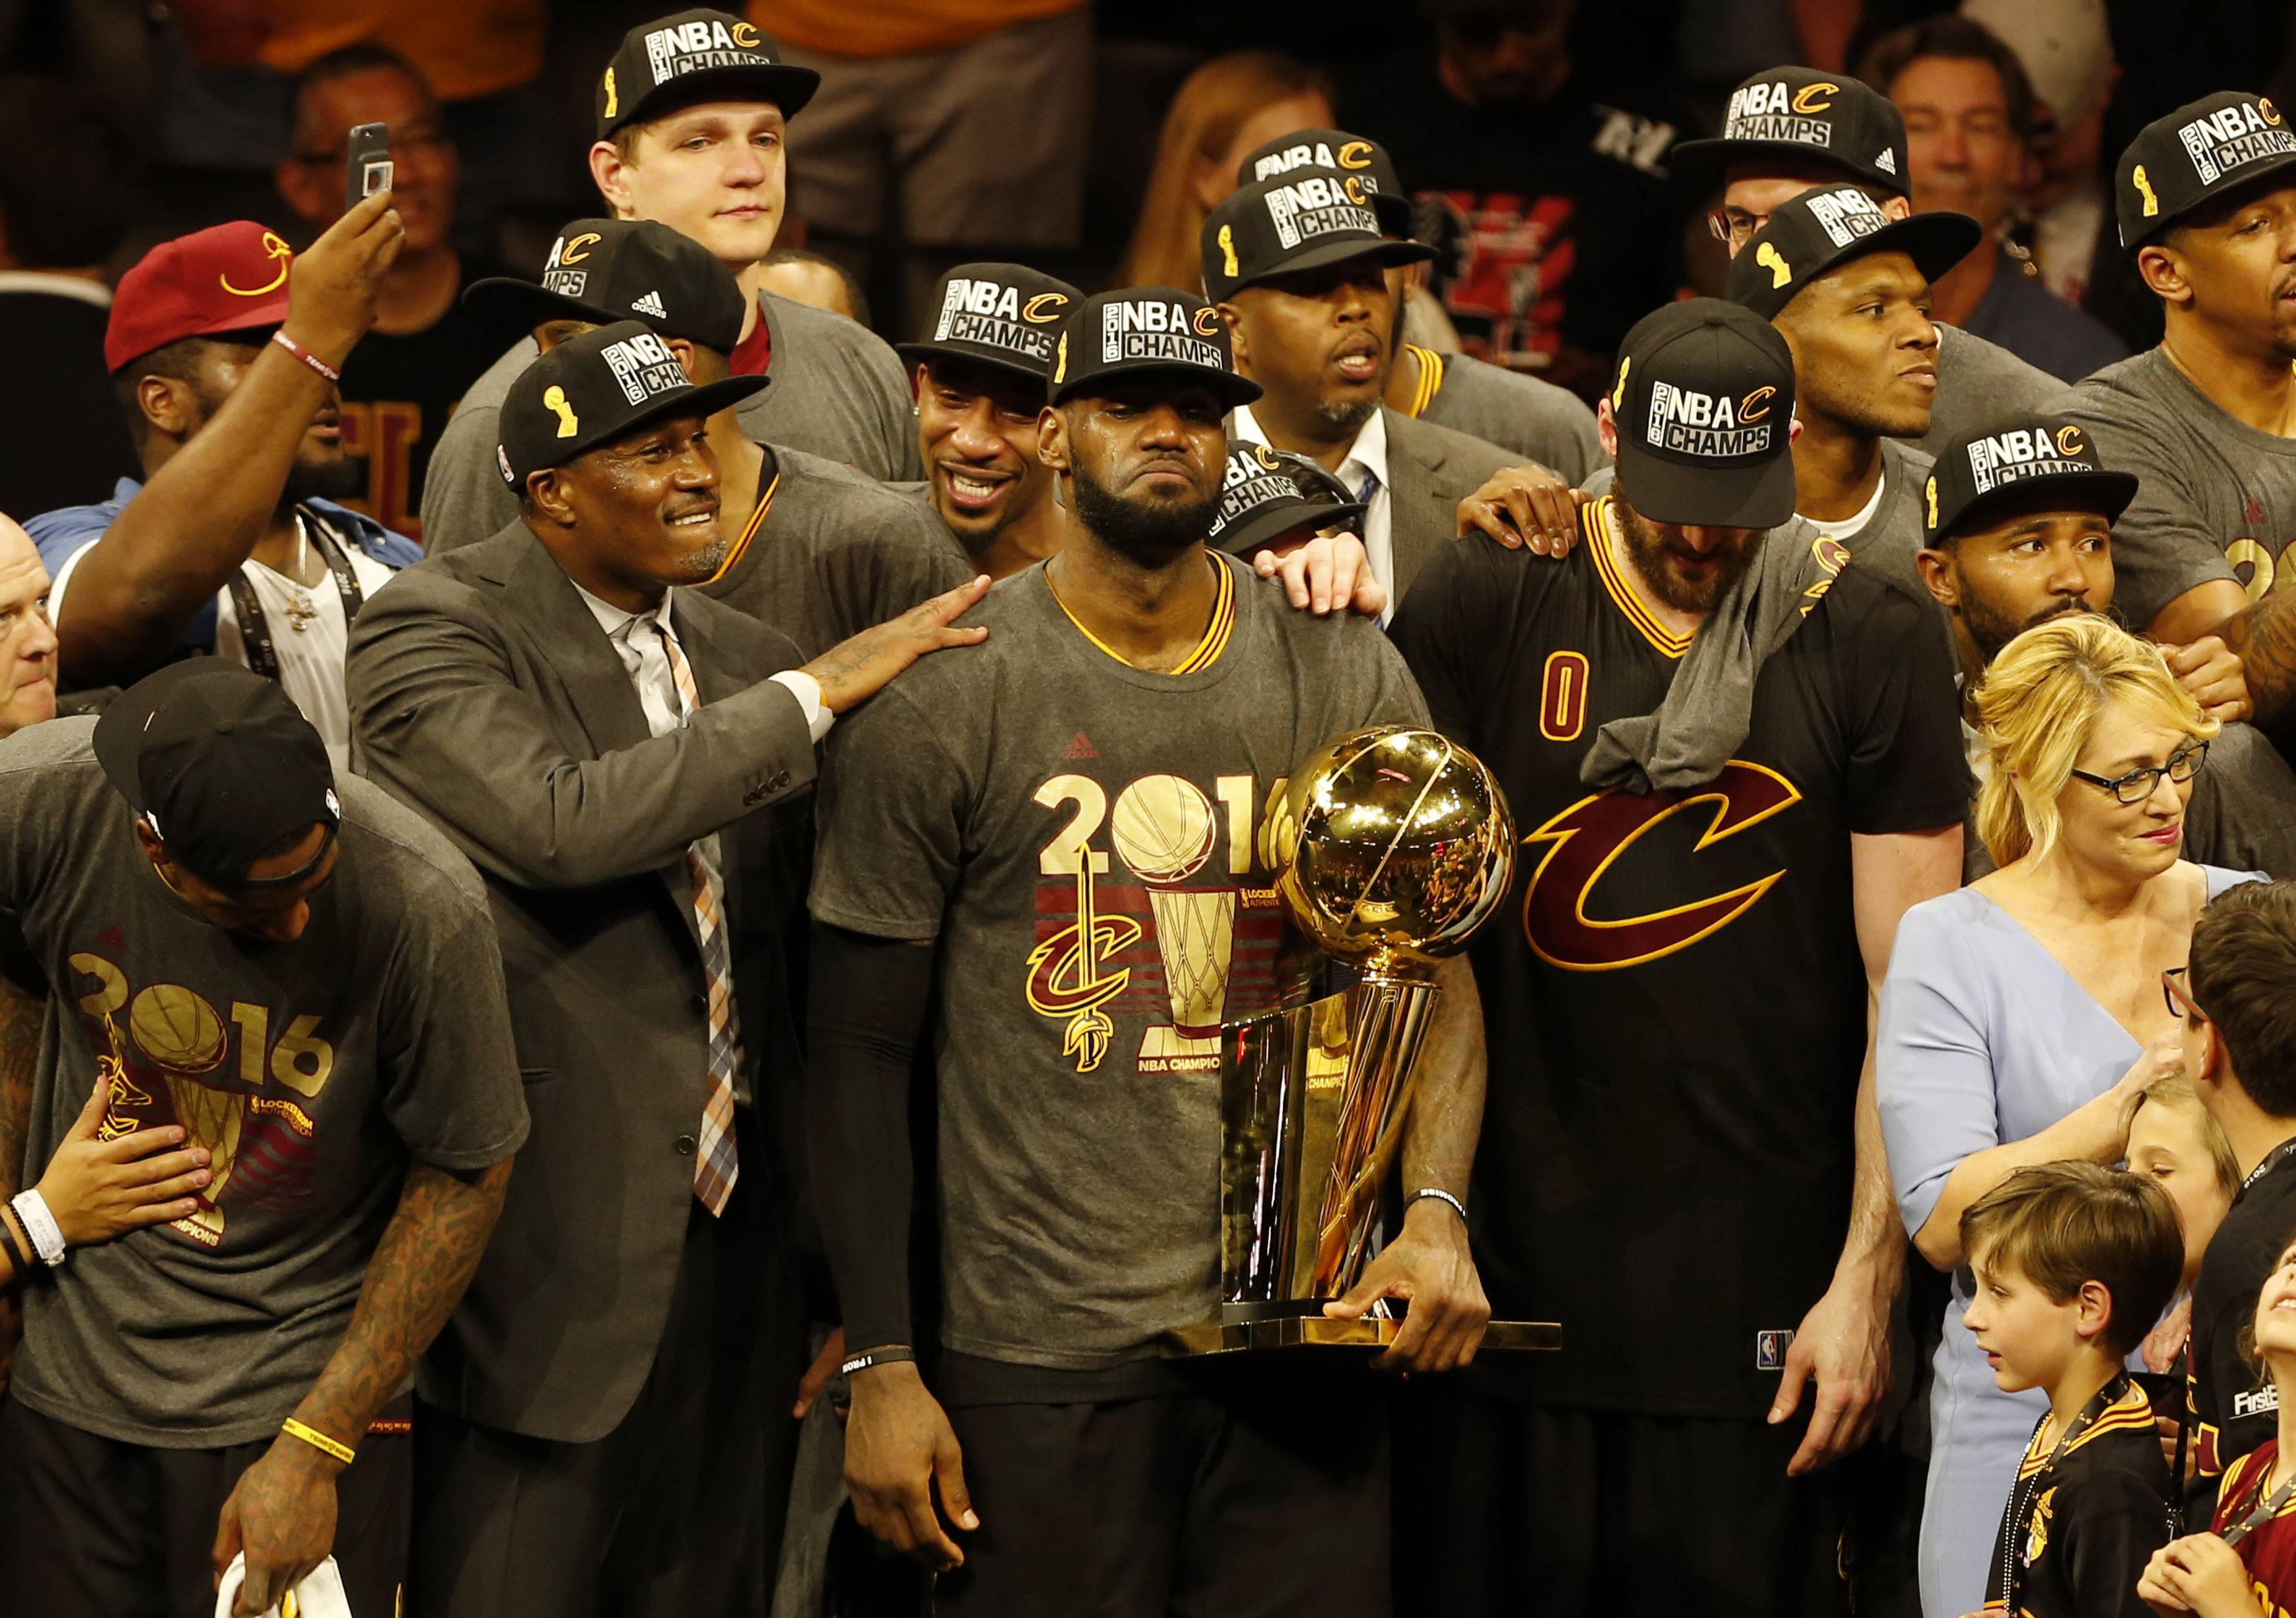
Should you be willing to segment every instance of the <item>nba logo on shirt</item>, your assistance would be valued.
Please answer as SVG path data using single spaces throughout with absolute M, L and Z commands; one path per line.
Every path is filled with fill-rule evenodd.
M 1758 1371 L 1781 1371 L 1796 1334 L 1793 1330 L 1764 1330 L 1757 1332 L 1756 1365 Z

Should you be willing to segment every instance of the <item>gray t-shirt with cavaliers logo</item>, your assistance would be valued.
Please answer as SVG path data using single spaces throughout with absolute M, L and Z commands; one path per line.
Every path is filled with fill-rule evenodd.
M 117 1133 L 179 1124 L 212 1154 L 213 1181 L 191 1217 L 71 1251 L 64 1266 L 25 1288 L 25 1329 L 9 1391 L 41 1414 L 109 1438 L 161 1447 L 214 1448 L 267 1437 L 299 1403 L 340 1342 L 411 1161 L 467 1171 L 510 1157 L 528 1130 L 496 936 L 483 889 L 468 862 L 430 826 L 361 779 L 337 781 L 343 813 L 336 874 L 313 898 L 308 930 L 291 944 L 217 929 L 168 889 L 136 846 L 130 811 L 93 757 L 93 719 L 58 719 L 0 741 L 0 911 L 53 989 L 28 1129 L 24 1183 L 33 1184 L 99 1082 L 111 1092 L 102 1129 Z
M 823 922 L 879 937 L 942 940 L 939 1107 L 947 1347 L 1008 1364 L 1094 1372 L 1154 1354 L 1159 1333 L 1207 1315 L 1218 1302 L 1219 1135 L 1217 1028 L 1303 993 L 1314 958 L 1289 932 L 1257 831 L 1271 794 L 1325 741 L 1367 724 L 1427 722 L 1404 662 L 1369 620 L 1347 613 L 1319 619 L 1290 608 L 1278 585 L 1218 557 L 1233 620 L 1182 674 L 1133 669 L 1095 645 L 1059 604 L 1040 566 L 1000 583 L 964 621 L 989 626 L 983 646 L 924 658 L 834 731 L 822 783 L 813 913 Z

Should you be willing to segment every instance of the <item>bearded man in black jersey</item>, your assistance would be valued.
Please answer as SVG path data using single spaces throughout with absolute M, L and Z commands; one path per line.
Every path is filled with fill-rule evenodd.
M 1465 538 L 1429 560 L 1393 628 L 1439 724 L 1496 770 L 1527 838 L 1513 925 L 1487 927 L 1471 954 L 1488 995 L 1491 1101 L 1470 1198 L 1476 1254 L 1500 1315 L 1562 1321 L 1563 1349 L 1419 1391 L 1398 1474 L 1414 1479 L 1398 1532 L 1420 1546 L 1425 1611 L 1633 1614 L 1844 1612 L 1839 1475 L 1821 1469 L 1865 1442 L 1889 1381 L 1888 1314 L 1903 1274 L 1904 1232 L 1891 1202 L 1874 1103 L 1870 1014 L 1899 914 L 1956 884 L 1966 790 L 1946 646 L 1928 604 L 1865 568 L 1793 512 L 1793 363 L 1783 336 L 1743 308 L 1702 298 L 1667 306 L 1629 332 L 1599 427 L 1618 463 L 1614 486 L 1582 511 L 1583 540 L 1562 563 Z M 1792 1421 L 1812 1377 L 1816 1393 L 1808 1424 Z
M 1038 437 L 1070 523 L 1055 555 L 997 584 L 974 612 L 989 636 L 959 677 L 898 681 L 841 729 L 822 794 L 815 886 L 809 1123 L 818 1209 L 844 1313 L 853 1401 L 845 1469 L 863 1526 L 939 1570 L 933 1601 L 943 1614 L 1387 1614 L 1388 1515 L 1384 1400 L 1355 1367 L 1209 1363 L 1185 1370 L 1159 1356 L 1161 1334 L 1210 1315 L 1218 1296 L 1219 1029 L 1307 988 L 1257 826 L 1273 791 L 1324 742 L 1363 725 L 1425 721 L 1402 658 L 1362 617 L 1299 613 L 1238 560 L 1206 551 L 1226 454 L 1221 417 L 1260 391 L 1234 373 L 1219 312 L 1200 298 L 1152 287 L 1084 299 L 1062 323 Z M 1472 1357 L 1488 1315 L 1457 1208 L 1480 1123 L 1483 1042 L 1472 970 L 1448 964 L 1399 1166 L 1406 1209 L 1397 1235 L 1332 1312 L 1357 1318 L 1379 1296 L 1409 1299 L 1409 1317 L 1385 1359 L 1414 1372 L 1446 1371 Z M 938 1355 L 921 1373 L 906 1295 L 911 1164 L 905 1111 L 912 1054 L 936 986 L 943 1321 Z

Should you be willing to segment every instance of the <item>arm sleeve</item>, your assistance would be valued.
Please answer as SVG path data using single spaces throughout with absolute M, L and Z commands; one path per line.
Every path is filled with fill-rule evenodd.
M 1935 609 L 1885 585 L 1874 611 L 1847 630 L 1853 672 L 1849 709 L 1851 720 L 1844 799 L 1849 830 L 1858 835 L 1883 835 L 1964 824 L 1972 794 L 1960 731 L 1959 699 L 1949 643 L 1940 631 Z
M 2136 1477 L 2114 1473 L 2094 1482 L 2095 1500 L 2085 1500 L 2082 1515 L 2067 1524 L 2067 1581 L 2074 1598 L 2072 1610 L 2086 1618 L 2152 1618 L 2152 1609 L 2136 1594 L 2136 1587 L 2152 1554 L 2169 1541 L 2169 1503 Z
M 2217 470 L 2213 459 L 2194 458 L 2173 419 L 2137 404 L 2126 390 L 2098 381 L 2074 388 L 2065 408 L 2068 416 L 2089 429 L 2103 465 L 2137 475 L 2140 483 L 2135 499 L 2112 524 L 2112 550 L 2115 578 L 2114 606 L 2119 615 L 2141 631 L 2166 606 L 2194 588 L 2215 580 L 2237 578 L 2224 552 L 2239 534 L 2213 532 L 2208 519 L 2210 503 L 2195 486 L 2197 478 Z
M 914 1345 L 906 1270 L 914 1171 L 907 1112 L 911 1073 L 931 989 L 934 952 L 910 941 L 873 938 L 816 923 L 812 933 L 807 1124 L 811 1177 L 849 1353 L 896 1344 Z
M 1955 967 L 1967 959 L 1968 945 L 1960 930 L 1926 904 L 1911 909 L 1901 922 L 1881 997 L 1876 1050 L 1877 1096 L 1887 1156 L 1898 1205 L 1908 1233 L 1918 1231 L 1931 1215 L 1951 1171 L 1970 1154 L 2001 1143 L 1992 1058 L 1971 991 Z
M 431 555 L 488 538 L 518 519 L 518 504 L 496 467 L 499 408 L 490 404 L 468 404 L 455 413 L 436 441 L 426 472 L 421 514 L 424 550 Z

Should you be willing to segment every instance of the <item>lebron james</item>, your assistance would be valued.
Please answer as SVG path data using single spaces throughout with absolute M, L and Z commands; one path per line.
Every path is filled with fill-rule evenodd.
M 1158 1356 L 1160 1333 L 1210 1315 L 1218 1300 L 1219 1025 L 1305 993 L 1308 963 L 1287 934 L 1257 829 L 1268 798 L 1324 741 L 1368 723 L 1424 721 L 1403 661 L 1366 620 L 1301 615 L 1234 560 L 1206 550 L 1226 463 L 1222 415 L 1259 392 L 1234 374 L 1218 311 L 1197 297 L 1151 287 L 1086 298 L 1064 323 L 1038 439 L 1070 525 L 1060 554 L 998 584 L 974 612 L 989 637 L 961 666 L 914 668 L 838 730 L 822 793 L 811 1018 L 813 1175 L 845 1320 L 853 1397 L 846 1471 L 863 1525 L 938 1569 L 937 1611 L 1009 1618 L 1238 1611 L 1384 1614 L 1388 1609 L 1384 1398 L 1363 1372 L 1213 1364 L 1182 1371 Z M 1402 1228 L 1337 1310 L 1357 1315 L 1380 1296 L 1409 1300 L 1408 1320 L 1387 1357 L 1401 1369 L 1444 1371 L 1470 1359 L 1488 1316 L 1458 1210 L 1481 1111 L 1481 1022 L 1470 970 L 1453 963 L 1402 1158 Z M 937 1346 L 915 1342 L 906 1292 L 912 1166 L 904 1109 L 912 1056 L 935 987 L 943 1010 L 936 1038 L 944 1317 Z

